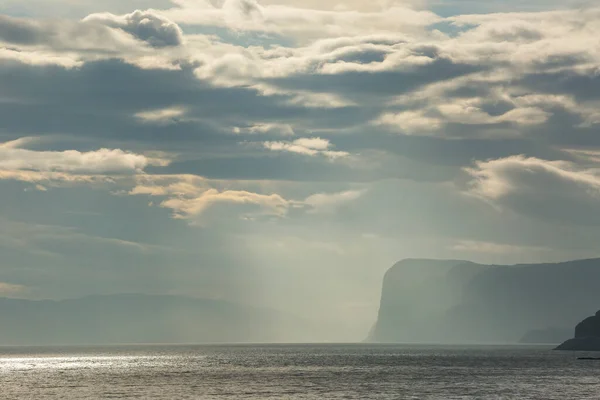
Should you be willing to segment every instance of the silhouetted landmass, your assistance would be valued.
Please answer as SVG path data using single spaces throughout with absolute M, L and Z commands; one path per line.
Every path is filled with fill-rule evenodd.
M 287 324 L 286 337 L 294 337 L 288 332 L 297 330 L 298 323 L 274 311 L 243 306 L 227 302 L 175 296 L 135 295 L 92 296 L 79 299 L 56 301 L 35 301 L 0 298 L 0 345 L 94 344 L 133 343 L 205 343 L 242 342 L 278 342 L 281 337 L 281 331 Z
M 588 351 L 600 351 L 600 310 L 595 315 L 585 319 L 576 325 L 574 338 L 567 340 L 557 347 L 556 350 Z
M 463 261 L 433 260 L 404 260 L 393 266 L 384 277 L 379 315 L 368 340 L 376 342 L 433 343 L 518 343 L 529 332 L 536 331 L 541 332 L 551 327 L 572 326 L 598 308 L 600 296 L 597 286 L 600 281 L 600 259 L 594 259 L 548 264 L 527 264 L 510 266 L 484 265 Z

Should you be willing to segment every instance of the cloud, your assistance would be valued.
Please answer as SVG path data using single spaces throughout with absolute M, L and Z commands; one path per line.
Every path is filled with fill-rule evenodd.
M 442 19 L 430 11 L 418 11 L 403 5 L 391 5 L 378 10 L 359 11 L 353 10 L 322 10 L 300 7 L 293 5 L 260 4 L 255 0 L 225 0 L 221 6 L 214 6 L 208 1 L 184 0 L 174 0 L 178 7 L 163 11 L 168 18 L 181 24 L 225 27 L 237 31 L 262 32 L 293 36 L 299 39 L 306 39 L 318 37 L 396 31 L 419 32 L 426 26 Z
M 144 174 L 135 177 L 136 185 L 128 194 L 133 195 L 144 195 L 167 198 L 160 203 L 161 207 L 171 209 L 175 218 L 182 219 L 198 219 L 208 214 L 212 206 L 225 205 L 242 207 L 227 214 L 231 215 L 260 216 L 271 216 L 284 217 L 292 209 L 301 213 L 331 213 L 340 206 L 352 202 L 363 195 L 364 190 L 350 190 L 334 193 L 315 193 L 302 200 L 293 200 L 275 192 L 269 187 L 280 188 L 274 181 L 270 184 L 260 183 L 209 180 L 195 175 L 152 175 Z M 258 188 L 256 192 L 250 191 L 250 187 Z M 320 146 L 317 142 L 313 146 Z
M 157 123 L 164 124 L 173 123 L 177 121 L 181 117 L 185 115 L 186 109 L 182 107 L 169 107 L 167 108 L 159 109 L 155 110 L 143 111 L 136 113 L 135 116 L 136 117 L 143 122 L 148 123 Z
M 136 47 L 135 42 L 131 37 L 123 32 L 112 29 L 107 26 L 96 23 L 88 23 L 84 21 L 65 21 L 59 22 L 52 20 L 35 20 L 5 16 L 0 16 L 0 41 L 10 45 L 22 46 L 19 50 L 23 52 L 39 52 L 44 47 L 47 53 L 55 52 L 62 53 L 79 51 L 85 53 L 93 51 L 100 53 L 105 52 L 130 51 Z
M 57 151 L 37 151 L 20 148 L 26 141 L 22 139 L 15 141 L 7 142 L 0 146 L 0 170 L 11 171 L 27 171 L 95 174 L 118 173 L 133 173 L 140 172 L 149 165 L 168 165 L 168 160 L 149 158 L 143 155 L 128 152 L 118 149 L 100 149 L 95 151 L 81 152 L 75 150 Z
M 439 130 L 443 126 L 442 119 L 427 116 L 423 111 L 405 111 L 396 114 L 390 113 L 386 113 L 382 115 L 376 120 L 373 122 L 377 125 L 383 125 L 393 127 L 399 129 L 407 134 L 411 134 L 420 132 L 433 133 Z
M 191 198 L 172 198 L 162 202 L 161 207 L 172 209 L 176 218 L 189 218 L 201 216 L 210 207 L 219 204 L 228 204 L 257 206 L 260 210 L 260 214 L 265 215 L 282 216 L 286 214 L 289 204 L 287 200 L 276 194 L 265 195 L 243 191 L 229 190 L 221 192 L 215 189 L 208 189 L 197 197 Z
M 250 126 L 242 127 L 234 127 L 233 132 L 237 134 L 265 134 L 281 136 L 292 136 L 295 134 L 294 130 L 292 126 L 288 124 L 268 123 L 257 123 Z
M 303 203 L 311 207 L 309 213 L 329 213 L 334 211 L 338 207 L 344 204 L 355 200 L 362 196 L 364 192 L 359 190 L 350 190 L 342 192 L 329 194 L 325 193 L 320 193 L 312 195 L 305 199 Z
M 342 151 L 337 151 L 329 150 L 331 146 L 329 140 L 316 137 L 312 138 L 303 138 L 297 139 L 292 142 L 275 141 L 271 142 L 264 142 L 263 145 L 266 149 L 273 151 L 285 151 L 310 156 L 322 155 L 332 160 L 349 156 L 349 153 Z
M 465 169 L 472 179 L 467 192 L 498 207 L 552 221 L 558 221 L 581 225 L 595 225 L 600 224 L 599 214 L 600 210 L 600 173 L 598 169 L 583 169 L 570 162 L 564 161 L 553 161 L 521 156 L 514 156 L 502 159 L 476 162 L 474 167 Z
M 173 210 L 173 216 L 178 219 L 199 219 L 207 213 L 210 208 L 219 205 L 242 206 L 246 211 L 249 206 L 254 209 L 249 213 L 254 215 L 285 216 L 291 203 L 280 195 L 275 193 L 265 194 L 252 192 L 245 190 L 221 188 L 218 181 L 211 181 L 197 175 L 146 175 L 135 176 L 136 184 L 130 191 L 129 195 L 146 195 L 167 198 L 160 203 L 161 207 Z
M 0 295 L 7 296 L 22 294 L 28 290 L 29 289 L 25 286 L 16 284 L 12 284 L 4 282 L 0 282 Z
M 143 41 L 156 48 L 178 46 L 184 43 L 184 36 L 182 30 L 178 25 L 167 18 L 151 10 L 144 11 L 136 10 L 135 12 L 120 16 L 108 13 L 90 15 L 82 21 L 89 22 L 107 26 L 112 28 L 116 28 L 128 33 L 139 40 Z
M 38 138 L 26 137 L 11 141 L 0 143 L 0 180 L 9 180 L 30 183 L 39 191 L 47 191 L 46 186 L 56 186 L 82 185 L 99 187 L 103 185 L 112 185 L 142 173 L 149 166 L 165 167 L 171 162 L 161 154 L 152 154 L 144 155 L 117 149 L 103 149 L 83 152 L 75 150 L 55 151 L 42 151 L 26 149 L 22 146 L 33 145 L 38 145 L 42 143 Z

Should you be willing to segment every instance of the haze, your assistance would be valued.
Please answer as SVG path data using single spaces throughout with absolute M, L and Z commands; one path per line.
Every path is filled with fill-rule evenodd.
M 599 255 L 600 219 L 600 10 L 594 1 L 416 1 L 186 0 L 0 0 L 0 297 L 39 300 L 75 299 L 92 295 L 136 294 L 185 296 L 269 310 L 297 322 L 281 325 L 268 338 L 275 341 L 361 341 L 367 337 L 377 317 L 384 273 L 399 260 L 407 258 L 455 259 L 498 264 L 563 261 Z

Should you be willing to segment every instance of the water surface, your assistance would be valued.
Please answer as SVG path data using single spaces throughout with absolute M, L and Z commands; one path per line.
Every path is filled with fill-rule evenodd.
M 600 362 L 576 360 L 582 354 L 551 351 L 549 347 L 436 347 L 380 345 L 240 345 L 236 346 L 124 346 L 108 347 L 0 348 L 0 386 L 3 399 L 96 399 L 105 398 L 128 399 L 439 399 L 590 399 L 600 397 Z

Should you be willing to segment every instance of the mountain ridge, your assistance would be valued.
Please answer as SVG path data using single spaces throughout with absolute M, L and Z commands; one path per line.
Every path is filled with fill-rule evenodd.
M 97 344 L 186 343 L 279 342 L 284 331 L 288 337 L 292 331 L 300 337 L 307 332 L 300 329 L 305 322 L 271 309 L 242 305 L 227 301 L 172 295 L 156 295 L 126 293 L 111 295 L 92 295 L 74 299 L 50 300 L 34 300 L 7 298 L 0 298 L 0 345 L 52 345 Z

